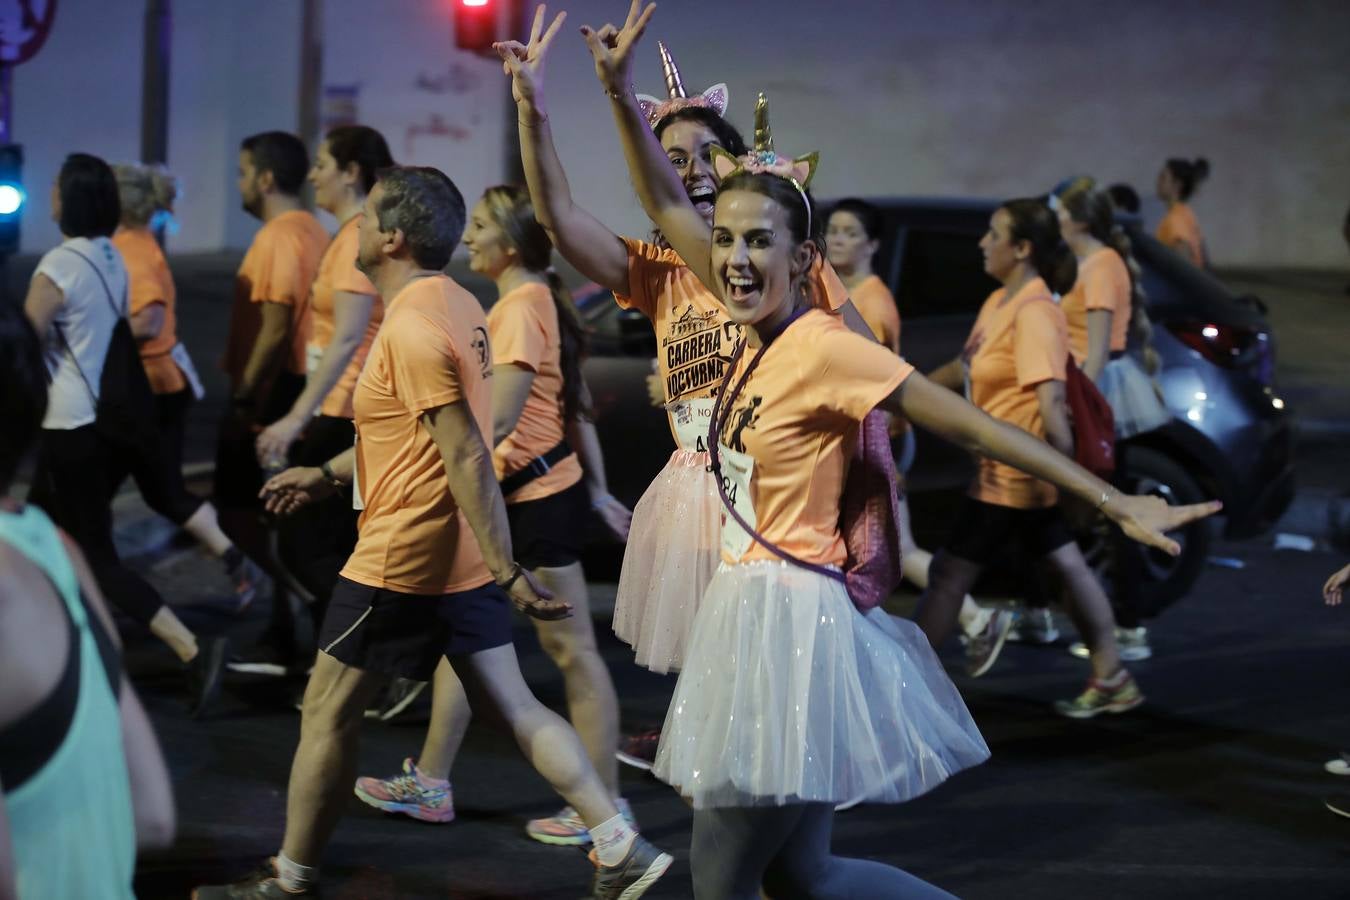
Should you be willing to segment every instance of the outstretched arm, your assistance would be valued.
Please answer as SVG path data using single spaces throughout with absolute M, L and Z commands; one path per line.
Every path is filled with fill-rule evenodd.
M 529 43 L 524 45 L 515 41 L 493 44 L 502 59 L 504 71 L 512 78 L 512 92 L 517 104 L 519 137 L 523 167 L 536 217 L 564 258 L 586 277 L 616 293 L 628 295 L 627 252 L 621 240 L 588 212 L 574 203 L 566 176 L 556 152 L 547 115 L 543 88 L 546 53 L 567 15 L 559 12 L 545 32 L 542 27 L 547 8 L 541 4 L 536 11 Z
M 585 26 L 581 29 L 594 60 L 597 76 L 609 98 L 628 168 L 642 206 L 670 245 L 705 284 L 712 284 L 710 268 L 711 229 L 690 201 L 681 181 L 665 151 L 641 112 L 631 86 L 632 61 L 635 48 L 655 10 L 655 4 L 632 0 L 627 18 L 621 29 L 609 23 L 598 30 Z M 698 148 L 688 148 L 690 152 L 698 152 Z
M 1217 501 L 1183 506 L 1168 506 L 1160 497 L 1124 495 L 1026 431 L 990 417 L 958 395 L 931 382 L 918 373 L 912 373 L 879 407 L 887 411 L 906 416 L 910 421 L 971 452 L 1006 463 L 1053 484 L 1082 499 L 1115 521 L 1131 539 L 1177 556 L 1181 547 L 1164 534 L 1217 512 L 1223 505 Z

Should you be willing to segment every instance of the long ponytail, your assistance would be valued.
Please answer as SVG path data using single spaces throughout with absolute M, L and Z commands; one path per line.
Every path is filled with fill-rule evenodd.
M 547 281 L 558 317 L 560 338 L 560 366 L 564 385 L 562 397 L 564 422 L 571 422 L 579 418 L 590 418 L 591 412 L 584 402 L 584 383 L 581 366 L 588 352 L 588 340 L 586 332 L 578 316 L 573 298 L 556 271 L 550 268 L 546 273 Z

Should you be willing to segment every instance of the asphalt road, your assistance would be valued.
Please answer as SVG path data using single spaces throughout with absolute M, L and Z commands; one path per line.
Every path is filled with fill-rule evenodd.
M 1087 667 L 1060 648 L 1010 647 L 990 675 L 976 682 L 954 675 L 994 752 L 990 762 L 909 805 L 861 808 L 837 818 L 835 851 L 899 864 L 964 898 L 1189 898 L 1350 897 L 1350 823 L 1323 810 L 1322 795 L 1350 785 L 1322 772 L 1321 763 L 1350 742 L 1346 708 L 1350 609 L 1323 608 L 1317 589 L 1346 553 L 1274 551 L 1268 536 L 1215 548 L 1215 556 L 1242 562 L 1243 569 L 1208 566 L 1192 595 L 1151 624 L 1156 658 L 1133 667 L 1150 702 L 1132 714 L 1088 722 L 1059 720 L 1048 704 L 1080 689 Z M 127 623 L 128 667 L 147 701 L 173 773 L 179 810 L 179 841 L 171 851 L 143 860 L 137 890 L 144 898 L 185 897 L 191 885 L 242 873 L 279 846 L 288 770 L 300 719 L 289 704 L 295 685 L 232 678 L 211 718 L 199 722 L 186 718 L 177 664 L 163 648 Z M 434 827 L 390 818 L 353 801 L 325 859 L 326 897 L 570 898 L 584 895 L 590 869 L 580 852 L 535 844 L 522 833 L 525 821 L 561 805 L 503 737 L 475 726 L 454 774 L 459 819 Z M 1344 493 L 1343 441 L 1350 410 L 1343 336 L 1350 332 L 1350 304 L 1341 274 L 1244 273 L 1241 280 L 1266 298 L 1280 338 L 1280 388 L 1312 426 L 1299 446 L 1300 485 Z M 229 631 L 242 640 L 262 621 L 263 608 L 241 623 L 215 611 L 227 587 L 212 563 L 182 545 L 164 547 L 133 494 L 119 499 L 121 538 L 129 548 L 156 547 L 136 561 L 196 630 Z M 182 333 L 217 399 L 224 392 L 210 363 L 227 311 L 233 257 L 174 259 L 180 289 Z M 678 857 L 672 872 L 648 897 L 689 897 L 689 812 L 667 787 L 628 769 L 624 787 L 646 834 Z M 638 669 L 607 627 L 612 584 L 592 589 L 597 633 L 618 686 L 627 728 L 660 723 L 674 682 Z M 367 726 L 361 754 L 363 774 L 391 773 L 420 746 L 422 721 Z M 526 623 L 520 622 L 517 643 L 529 680 L 546 703 L 562 708 L 562 689 Z M 188 461 L 209 461 L 218 411 L 209 400 L 194 410 Z M 914 598 L 900 595 L 898 612 Z

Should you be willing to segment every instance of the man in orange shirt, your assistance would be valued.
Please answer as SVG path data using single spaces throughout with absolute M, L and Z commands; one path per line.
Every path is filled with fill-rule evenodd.
M 321 257 L 330 237 L 315 217 L 302 207 L 299 193 L 309 166 L 305 147 L 295 135 L 273 131 L 250 136 L 240 144 L 238 185 L 244 209 L 264 222 L 247 251 L 236 277 L 234 301 L 223 366 L 230 378 L 231 406 L 222 425 L 217 448 L 215 494 L 226 531 L 255 559 L 263 554 L 262 538 L 256 525 L 257 495 L 264 478 L 254 452 L 255 431 L 285 414 L 304 386 L 306 345 L 309 334 L 308 296 Z
M 282 850 L 260 873 L 233 885 L 198 888 L 197 900 L 316 896 L 319 858 L 348 798 L 364 710 L 389 677 L 428 680 L 444 656 L 472 699 L 496 706 L 532 764 L 585 819 L 596 851 L 595 896 L 639 896 L 664 873 L 672 860 L 639 837 L 626 821 L 589 763 L 575 730 L 534 698 L 523 680 L 511 641 L 511 605 L 539 619 L 569 616 L 571 607 L 541 595 L 519 563 L 514 562 L 506 510 L 484 434 L 492 434 L 491 355 L 485 317 L 476 299 L 442 272 L 464 229 L 465 209 L 461 195 L 447 177 L 433 168 L 388 169 L 367 197 L 359 235 L 358 265 L 386 301 L 386 313 L 353 396 L 357 445 L 317 468 L 293 468 L 267 482 L 267 509 L 283 514 L 350 484 L 364 505 L 357 543 L 334 591 L 320 637 L 321 650 L 306 691 L 300 741 L 293 764 Z

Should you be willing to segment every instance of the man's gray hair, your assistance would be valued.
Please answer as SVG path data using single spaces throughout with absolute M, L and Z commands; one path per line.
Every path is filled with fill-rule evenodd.
M 462 236 L 466 220 L 466 207 L 461 193 L 448 176 L 435 168 L 395 166 L 381 170 L 376 177 L 384 192 L 376 210 L 379 228 L 383 232 L 401 230 L 413 260 L 423 268 L 437 270 L 444 269 Z

